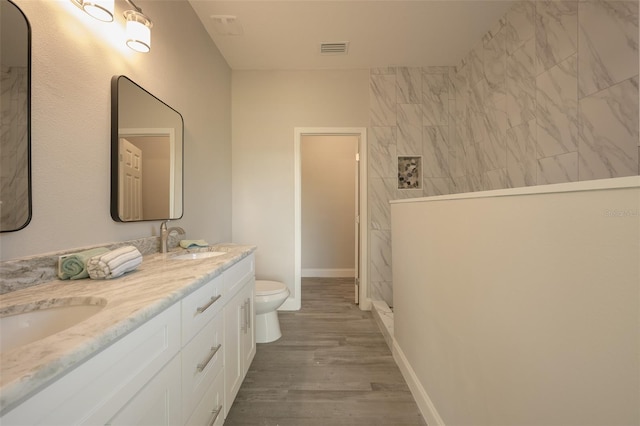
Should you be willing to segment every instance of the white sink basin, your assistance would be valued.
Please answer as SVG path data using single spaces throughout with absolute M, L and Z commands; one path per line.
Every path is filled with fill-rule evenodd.
M 187 253 L 171 257 L 172 260 L 192 260 L 208 258 L 215 257 L 222 255 L 227 254 L 226 252 L 206 251 L 204 252 L 197 252 Z
M 102 310 L 106 305 L 106 299 L 98 298 L 85 298 L 81 299 L 68 298 L 48 301 L 40 301 L 32 304 L 28 307 L 10 307 L 2 310 L 6 312 L 20 312 L 18 313 L 8 313 L 0 315 L 0 352 L 4 352 L 36 341 L 71 327 L 94 315 Z

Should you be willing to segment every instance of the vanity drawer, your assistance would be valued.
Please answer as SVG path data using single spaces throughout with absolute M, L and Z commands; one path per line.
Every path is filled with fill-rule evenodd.
M 223 273 L 226 299 L 230 300 L 246 281 L 255 275 L 255 266 L 254 255 L 251 254 L 231 267 Z
M 219 314 L 203 328 L 182 351 L 182 384 L 183 416 L 185 420 L 189 417 L 215 378 L 221 374 L 223 367 L 223 315 Z
M 216 314 L 222 310 L 224 301 L 222 297 L 224 285 L 223 276 L 218 276 L 182 300 L 182 346 L 186 345 Z
M 204 425 L 211 426 L 222 426 L 224 422 L 224 409 L 223 405 L 224 395 L 224 374 L 219 374 L 207 390 L 203 398 L 200 400 L 192 414 L 185 424 L 189 426 L 200 426 Z

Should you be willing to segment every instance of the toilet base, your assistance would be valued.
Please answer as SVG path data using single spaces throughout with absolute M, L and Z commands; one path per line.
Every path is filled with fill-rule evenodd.
M 277 315 L 277 309 L 263 314 L 257 314 L 255 318 L 256 339 L 256 343 L 269 343 L 277 340 L 282 336 Z

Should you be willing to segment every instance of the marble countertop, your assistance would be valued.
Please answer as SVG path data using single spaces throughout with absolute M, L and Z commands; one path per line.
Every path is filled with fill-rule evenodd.
M 0 353 L 0 414 L 12 408 L 26 398 L 107 346 L 175 303 L 254 251 L 256 247 L 231 244 L 219 244 L 209 248 L 210 251 L 222 251 L 228 253 L 215 257 L 192 260 L 176 260 L 171 257 L 191 251 L 203 251 L 178 249 L 165 254 L 158 253 L 144 256 L 143 261 L 136 271 L 112 280 L 59 280 L 0 295 L 0 312 L 7 312 L 9 306 L 33 304 L 40 301 L 61 298 L 106 298 L 106 306 L 96 314 L 72 327 L 35 342 Z

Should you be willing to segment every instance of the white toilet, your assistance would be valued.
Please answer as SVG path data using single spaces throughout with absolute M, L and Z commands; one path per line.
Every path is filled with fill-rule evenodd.
M 282 335 L 280 329 L 277 313 L 277 309 L 282 305 L 289 295 L 289 290 L 283 283 L 274 281 L 256 280 L 255 285 L 255 309 L 256 315 L 255 319 L 256 333 L 256 343 L 265 343 L 272 342 L 279 339 Z

